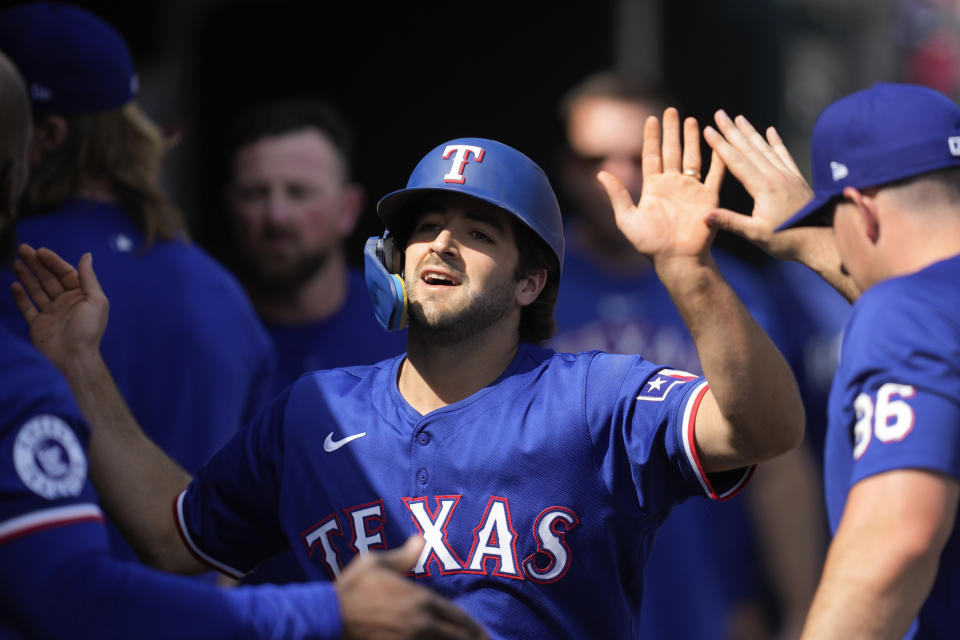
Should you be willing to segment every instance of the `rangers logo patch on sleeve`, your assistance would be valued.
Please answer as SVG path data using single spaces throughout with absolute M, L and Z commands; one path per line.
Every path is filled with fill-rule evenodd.
M 636 399 L 638 400 L 659 402 L 664 400 L 670 391 L 675 387 L 686 383 L 697 378 L 696 375 L 685 371 L 669 369 L 662 369 L 656 373 L 644 383 L 643 387 Z
M 14 442 L 13 451 L 14 466 L 21 481 L 33 492 L 48 500 L 78 496 L 81 492 L 86 481 L 87 461 L 83 449 L 76 435 L 64 421 L 53 415 L 39 415 L 23 424 Z

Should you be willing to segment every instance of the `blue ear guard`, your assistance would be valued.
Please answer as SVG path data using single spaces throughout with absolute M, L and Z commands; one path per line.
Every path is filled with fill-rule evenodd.
M 386 230 L 383 235 L 369 238 L 366 242 L 364 249 L 365 279 L 378 322 L 388 331 L 398 330 L 406 326 L 407 302 L 404 283 L 401 277 L 397 275 L 400 270 L 400 252 L 393 236 Z

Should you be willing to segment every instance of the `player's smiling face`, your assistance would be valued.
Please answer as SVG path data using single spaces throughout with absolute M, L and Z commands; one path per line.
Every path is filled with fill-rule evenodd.
M 407 242 L 405 256 L 405 275 L 411 325 L 426 329 L 451 341 L 471 336 L 514 313 L 519 314 L 517 303 L 518 282 L 514 274 L 519 258 L 509 214 L 491 204 L 460 194 L 445 194 L 422 207 Z

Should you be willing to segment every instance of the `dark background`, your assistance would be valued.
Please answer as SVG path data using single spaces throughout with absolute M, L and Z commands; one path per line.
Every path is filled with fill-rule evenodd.
M 880 52 L 904 47 L 889 35 L 900 4 L 923 4 L 924 0 L 684 0 L 598 0 L 590 2 L 481 2 L 342 3 L 283 0 L 147 0 L 123 3 L 95 0 L 79 3 L 114 24 L 129 40 L 141 77 L 141 101 L 152 117 L 181 140 L 168 159 L 166 186 L 185 211 L 197 241 L 218 253 L 224 234 L 222 198 L 226 128 L 239 110 L 261 102 L 284 97 L 320 97 L 338 106 L 353 127 L 358 141 L 354 178 L 367 188 L 367 204 L 348 255 L 358 264 L 363 237 L 381 232 L 374 205 L 381 196 L 402 186 L 421 155 L 443 141 L 460 136 L 490 137 L 508 143 L 533 158 L 552 176 L 562 133 L 555 106 L 565 90 L 590 72 L 616 67 L 666 89 L 681 110 L 707 124 L 716 108 L 747 115 L 755 124 L 776 124 L 804 168 L 808 134 L 817 113 L 833 98 L 898 70 Z M 726 180 L 721 204 L 747 212 L 751 204 L 734 180 Z

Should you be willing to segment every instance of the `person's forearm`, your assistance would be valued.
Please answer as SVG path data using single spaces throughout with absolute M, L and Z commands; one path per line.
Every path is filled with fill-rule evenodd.
M 145 435 L 132 415 L 99 353 L 91 353 L 72 358 L 64 367 L 64 372 L 82 412 L 91 425 L 92 434 L 88 453 L 90 461 L 90 478 L 98 492 L 105 510 L 131 545 L 145 562 L 168 570 L 187 573 L 205 570 L 188 552 L 179 538 L 172 514 L 172 504 L 177 495 L 189 484 L 191 477 Z
M 722 276 L 711 258 L 685 258 L 655 262 L 657 272 L 693 337 L 704 373 L 722 416 L 732 426 L 730 448 L 732 466 L 740 466 L 745 462 L 757 462 L 792 449 L 803 439 L 804 410 L 793 374 L 785 360 L 770 338 L 757 323 Z M 708 471 L 719 471 L 725 466 L 721 456 L 713 461 L 720 465 Z
M 849 491 L 840 524 L 828 554 L 823 576 L 804 626 L 802 637 L 809 639 L 867 639 L 872 640 L 902 638 L 930 592 L 935 579 L 941 554 L 954 529 L 960 486 L 955 479 L 944 475 L 913 469 L 899 469 L 873 475 L 855 484 Z
M 801 638 L 812 640 L 867 640 L 898 639 L 903 637 L 931 588 L 937 571 L 939 553 L 912 556 L 891 540 L 879 550 L 874 546 L 858 540 L 838 540 L 830 548 L 823 576 L 804 626 Z

